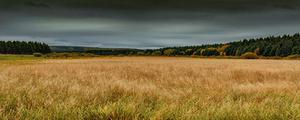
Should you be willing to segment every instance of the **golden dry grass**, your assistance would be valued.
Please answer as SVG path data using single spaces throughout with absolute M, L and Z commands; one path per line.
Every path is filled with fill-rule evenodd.
M 0 62 L 0 117 L 3 119 L 300 119 L 300 61 L 292 60 L 240 60 L 218 59 L 179 58 L 157 57 L 114 57 L 112 58 L 76 59 L 70 60 L 43 60 L 27 62 L 17 61 L 12 62 L 8 61 L 4 61 Z

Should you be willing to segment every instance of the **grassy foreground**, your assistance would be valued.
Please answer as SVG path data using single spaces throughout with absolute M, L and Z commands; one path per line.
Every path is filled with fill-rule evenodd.
M 251 60 L 178 58 L 156 57 L 126 57 L 116 58 L 70 59 L 72 60 L 41 60 L 34 62 L 19 62 L 15 64 L 8 61 L 0 61 L 0 118 L 5 119 L 119 119 L 229 119 L 300 119 L 300 61 L 292 60 Z

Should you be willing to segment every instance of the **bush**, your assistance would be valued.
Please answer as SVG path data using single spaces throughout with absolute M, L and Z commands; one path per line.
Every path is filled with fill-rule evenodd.
M 96 55 L 89 53 L 78 53 L 74 52 L 72 53 L 52 53 L 46 54 L 46 57 L 51 58 L 74 58 L 89 57 L 96 57 Z
M 201 54 L 203 50 L 202 49 L 198 49 L 192 54 L 195 55 L 201 55 Z
M 137 52 L 137 55 L 145 55 L 145 52 L 139 51 L 141 52 Z
M 175 56 L 176 54 L 176 50 L 174 49 L 167 49 L 163 51 L 163 54 L 167 56 Z
M 248 59 L 258 59 L 259 57 L 256 53 L 250 52 L 248 52 L 243 54 L 242 53 L 241 58 Z
M 296 55 L 290 55 L 285 58 L 289 59 L 300 59 L 300 55 L 298 54 L 294 54 Z
M 220 55 L 216 48 L 207 48 L 205 49 L 201 52 L 202 56 L 216 56 Z
M 155 51 L 150 55 L 155 56 L 160 56 L 162 53 L 159 51 Z
M 33 53 L 33 56 L 36 57 L 42 57 L 42 54 L 40 53 Z
M 186 50 L 185 51 L 185 55 L 193 55 L 193 51 L 194 53 L 193 49 L 188 49 Z

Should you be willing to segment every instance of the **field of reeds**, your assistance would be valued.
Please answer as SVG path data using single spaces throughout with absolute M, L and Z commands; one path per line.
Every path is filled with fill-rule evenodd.
M 104 57 L 102 58 L 80 59 L 63 59 L 22 60 L 14 61 L 6 60 L 0 61 L 0 119 L 106 119 L 179 119 L 249 119 L 253 120 L 258 119 L 300 119 L 300 61 L 296 60 L 252 60 L 230 59 L 211 59 L 189 58 L 155 57 Z

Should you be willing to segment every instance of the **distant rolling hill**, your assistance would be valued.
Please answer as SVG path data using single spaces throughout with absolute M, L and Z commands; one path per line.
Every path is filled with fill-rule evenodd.
M 88 47 L 74 46 L 50 46 L 50 49 L 54 52 L 83 52 L 87 50 L 94 49 L 99 49 L 95 47 Z
M 138 49 L 122 48 L 105 48 L 89 47 L 72 46 L 50 46 L 51 51 L 54 52 L 80 52 L 91 53 L 99 55 L 118 55 L 122 54 L 126 55 L 131 54 L 135 54 L 140 51 L 145 51 L 143 50 Z

